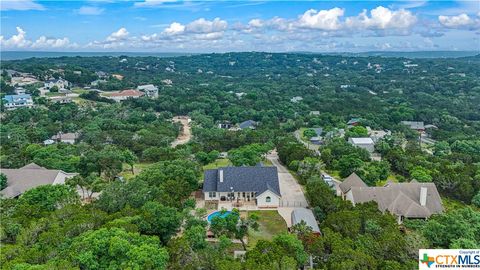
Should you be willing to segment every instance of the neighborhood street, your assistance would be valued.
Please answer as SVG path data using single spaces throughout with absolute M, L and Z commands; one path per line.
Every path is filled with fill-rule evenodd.
M 320 146 L 305 142 L 301 139 L 300 132 L 300 130 L 296 130 L 294 133 L 294 135 L 298 142 L 299 142 L 305 145 L 306 148 L 311 150 L 315 152 L 318 155 L 320 155 L 319 148 L 319 147 Z

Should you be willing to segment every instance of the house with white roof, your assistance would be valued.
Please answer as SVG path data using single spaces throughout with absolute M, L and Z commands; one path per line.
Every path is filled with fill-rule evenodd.
M 373 153 L 375 149 L 374 148 L 374 142 L 371 137 L 366 137 L 364 138 L 349 138 L 348 141 L 351 144 L 357 147 L 363 148 L 364 149 L 371 153 Z

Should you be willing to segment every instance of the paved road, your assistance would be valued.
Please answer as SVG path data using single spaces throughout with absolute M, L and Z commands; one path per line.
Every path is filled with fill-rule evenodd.
M 319 148 L 319 146 L 317 145 L 311 144 L 306 142 L 301 139 L 300 132 L 299 130 L 296 130 L 294 133 L 295 138 L 301 143 L 308 149 L 312 150 L 313 151 L 318 155 L 320 155 Z
M 173 141 L 171 145 L 174 149 L 177 145 L 185 144 L 189 142 L 191 138 L 191 128 L 189 124 L 190 120 L 190 118 L 183 116 L 177 116 L 172 119 L 175 122 L 180 122 L 183 126 L 183 128 L 178 137 Z

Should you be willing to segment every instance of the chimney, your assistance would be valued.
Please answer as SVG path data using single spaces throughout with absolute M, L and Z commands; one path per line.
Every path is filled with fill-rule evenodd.
M 420 205 L 422 206 L 426 206 L 427 196 L 427 187 L 421 187 L 420 192 Z
M 219 179 L 220 183 L 223 183 L 223 171 L 221 168 L 219 171 Z

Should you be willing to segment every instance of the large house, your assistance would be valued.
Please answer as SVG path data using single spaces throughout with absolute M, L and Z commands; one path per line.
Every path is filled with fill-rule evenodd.
M 222 167 L 222 168 L 206 170 L 204 174 L 204 181 L 203 190 L 205 201 L 230 201 L 234 202 L 245 201 L 243 202 L 251 201 L 256 202 L 258 207 L 279 207 L 281 196 L 277 168 L 272 166 L 256 166 L 254 167 Z
M 29 108 L 33 107 L 34 104 L 31 95 L 27 94 L 23 94 L 21 95 L 7 95 L 3 97 L 5 109 L 10 110 L 17 109 L 15 108 L 25 107 Z
M 128 89 L 130 90 L 123 90 L 118 92 L 114 92 L 103 96 L 109 99 L 111 99 L 117 102 L 123 101 L 128 99 L 131 98 L 135 99 L 140 97 L 144 95 L 144 93 L 140 91 L 132 89 Z
M 141 85 L 137 87 L 137 90 L 144 92 L 147 97 L 153 98 L 157 98 L 158 96 L 158 88 L 152 84 L 148 84 L 146 85 Z
M 76 173 L 67 173 L 60 170 L 50 170 L 33 163 L 27 165 L 18 169 L 1 169 L 1 171 L 7 178 L 7 187 L 0 191 L 0 196 L 7 198 L 15 198 L 29 190 L 42 185 L 53 184 L 64 184 L 66 179 L 70 178 L 78 174 Z
M 55 86 L 59 89 L 63 89 L 68 87 L 69 86 L 69 82 L 68 81 L 61 78 L 57 79 L 51 79 L 44 82 L 44 88 L 46 89 L 50 89 Z
M 441 198 L 434 183 L 421 183 L 414 180 L 408 183 L 396 183 L 388 182 L 384 187 L 368 187 L 359 176 L 354 173 L 343 181 L 340 185 L 343 198 L 350 201 L 354 205 L 360 203 L 364 203 L 374 201 L 378 204 L 378 208 L 382 213 L 389 212 L 397 217 L 398 224 L 402 222 L 404 218 L 415 218 L 428 219 L 431 215 L 443 212 L 443 208 Z

